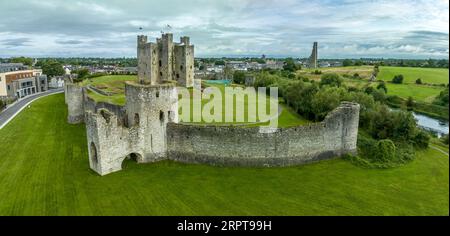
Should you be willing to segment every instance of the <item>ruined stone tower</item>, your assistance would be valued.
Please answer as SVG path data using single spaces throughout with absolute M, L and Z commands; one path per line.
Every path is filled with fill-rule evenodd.
M 309 58 L 309 62 L 308 60 L 309 66 L 309 68 L 317 68 L 318 66 L 317 62 L 318 58 L 318 43 L 316 42 L 314 42 L 313 47 L 312 53 L 310 57 Z
M 181 37 L 180 43 L 174 43 L 172 34 L 168 33 L 162 35 L 162 37 L 157 39 L 156 43 L 148 42 L 148 37 L 143 35 L 138 36 L 137 58 L 138 60 L 138 76 L 140 82 L 153 85 L 160 84 L 169 81 L 177 81 L 179 86 L 193 87 L 194 83 L 194 46 L 190 45 L 190 41 L 189 37 Z

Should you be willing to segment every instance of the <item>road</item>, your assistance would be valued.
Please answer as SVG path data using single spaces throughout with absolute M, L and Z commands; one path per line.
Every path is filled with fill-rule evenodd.
M 47 90 L 49 91 L 28 96 L 16 102 L 4 110 L 4 111 L 0 112 L 0 129 L 1 129 L 5 126 L 19 113 L 27 106 L 32 102 L 40 98 L 50 95 L 64 92 L 64 88 L 58 88 L 60 89 Z
M 429 147 L 442 153 L 448 157 L 450 155 L 448 153 L 437 147 L 432 145 L 429 146 Z

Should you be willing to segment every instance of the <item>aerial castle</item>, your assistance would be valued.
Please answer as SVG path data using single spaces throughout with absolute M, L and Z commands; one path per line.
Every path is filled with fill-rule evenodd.
M 309 68 L 317 68 L 318 66 L 317 62 L 318 58 L 318 43 L 316 42 L 314 42 L 313 47 L 312 53 L 308 60 L 308 64 Z
M 87 91 L 95 92 L 90 86 L 85 87 L 68 79 L 65 84 L 65 100 L 68 107 L 68 122 L 73 124 L 85 122 L 86 128 L 90 168 L 102 176 L 121 170 L 124 159 L 132 159 L 140 163 L 149 163 L 164 160 L 172 160 L 189 163 L 202 163 L 221 166 L 257 166 L 264 167 L 297 165 L 337 157 L 348 153 L 355 154 L 359 119 L 359 104 L 345 102 L 328 114 L 324 121 L 297 127 L 269 129 L 258 127 L 223 126 L 184 124 L 178 122 L 178 101 L 177 84 L 188 87 L 193 83 L 193 66 L 194 50 L 187 37 L 183 37 L 180 44 L 172 44 L 172 34 L 165 34 L 155 43 L 147 43 L 146 36 L 138 36 L 138 46 L 139 80 L 125 83 L 125 92 L 126 102 L 124 106 L 96 101 L 88 96 Z
M 142 83 L 154 85 L 163 83 L 169 81 L 176 81 L 179 85 L 187 87 L 193 87 L 194 83 L 194 46 L 190 44 L 190 37 L 181 37 L 180 43 L 174 43 L 172 34 L 168 33 L 162 35 L 162 38 L 157 38 L 156 43 L 148 42 L 147 36 L 142 35 L 138 37 L 137 57 L 138 61 L 138 73 L 139 81 Z

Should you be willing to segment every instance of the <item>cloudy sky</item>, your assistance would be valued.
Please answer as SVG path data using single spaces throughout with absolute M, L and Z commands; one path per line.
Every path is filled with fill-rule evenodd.
M 426 0 L 422 1 L 404 0 L 323 0 L 319 1 L 307 0 L 178 0 L 37 0 L 0 0 L 0 57 L 23 56 L 48 56 L 69 57 L 73 56 L 126 57 L 136 57 L 136 34 L 148 34 L 153 42 L 162 31 L 170 31 L 164 27 L 169 24 L 176 40 L 183 35 L 191 36 L 191 41 L 196 47 L 196 56 L 202 57 L 213 56 L 238 56 L 259 55 L 305 57 L 309 56 L 314 41 L 319 41 L 319 57 L 324 58 L 368 57 L 421 58 L 449 58 L 449 0 Z

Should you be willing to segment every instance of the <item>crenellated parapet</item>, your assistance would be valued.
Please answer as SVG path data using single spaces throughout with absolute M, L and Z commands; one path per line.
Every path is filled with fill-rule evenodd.
M 179 43 L 174 43 L 172 34 L 168 33 L 162 35 L 162 37 L 157 39 L 156 42 L 148 42 L 148 37 L 143 35 L 138 36 L 137 56 L 138 62 L 138 75 L 140 83 L 155 85 L 169 81 L 176 81 L 180 86 L 189 87 L 193 87 L 194 83 L 194 46 L 190 44 L 190 40 L 189 37 L 181 37 Z

